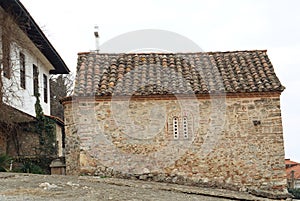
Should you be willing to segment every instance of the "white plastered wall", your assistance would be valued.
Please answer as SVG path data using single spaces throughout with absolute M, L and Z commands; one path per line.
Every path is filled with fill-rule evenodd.
M 46 58 L 25 34 L 16 26 L 14 35 L 18 36 L 20 42 L 13 42 L 10 49 L 11 61 L 11 78 L 9 79 L 1 75 L 2 77 L 4 88 L 4 94 L 3 101 L 13 107 L 32 116 L 35 116 L 35 108 L 36 98 L 33 91 L 33 65 L 37 65 L 39 73 L 38 77 L 39 83 L 40 102 L 43 109 L 44 114 L 50 115 L 50 94 L 49 77 L 50 79 L 49 70 L 54 69 L 51 64 Z M 19 55 L 21 51 L 25 56 L 25 90 L 20 85 L 20 62 Z M 48 81 L 48 92 L 47 103 L 44 102 L 43 84 L 43 74 L 47 75 Z M 1 45 L 0 52 L 0 56 L 2 59 L 2 42 L 0 36 L 0 44 Z M 0 13 L 4 11 L 0 6 Z M 1 28 L 0 27 L 0 31 L 1 37 L 2 33 Z M 1 70 L 3 67 L 1 61 Z

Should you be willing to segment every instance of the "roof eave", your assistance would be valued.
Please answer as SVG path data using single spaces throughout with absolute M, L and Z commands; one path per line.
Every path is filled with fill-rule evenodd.
M 113 98 L 116 100 L 140 99 L 144 100 L 146 99 L 150 99 L 154 98 L 154 100 L 163 99 L 171 99 L 169 98 L 178 99 L 182 98 L 185 99 L 193 98 L 202 99 L 212 99 L 220 97 L 221 98 L 235 98 L 268 97 L 280 97 L 281 93 L 281 91 L 268 91 L 266 92 L 246 92 L 232 93 L 228 92 L 216 93 L 212 93 L 190 94 L 164 94 L 162 95 L 158 94 L 152 95 L 154 94 L 148 95 L 135 95 L 131 96 L 127 95 L 74 95 L 65 97 L 61 99 L 60 98 L 60 103 L 63 104 L 74 101 L 79 100 L 110 100 Z
M 16 22 L 20 28 L 29 38 L 41 52 L 49 61 L 55 69 L 50 71 L 51 74 L 68 74 L 70 71 L 58 53 L 49 41 L 37 24 L 26 9 L 19 0 L 0 0 L 0 6 L 7 12 L 13 16 L 16 20 Z

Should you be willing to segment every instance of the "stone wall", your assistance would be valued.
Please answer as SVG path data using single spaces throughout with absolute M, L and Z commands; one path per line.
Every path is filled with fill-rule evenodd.
M 6 154 L 12 157 L 19 157 L 34 158 L 38 156 L 45 155 L 42 150 L 46 148 L 45 146 L 51 146 L 46 143 L 45 145 L 40 145 L 40 139 L 39 134 L 34 132 L 35 123 L 31 122 L 25 123 L 15 124 L 13 128 L 9 130 L 0 130 L 0 154 Z M 62 141 L 61 137 L 62 129 L 60 126 L 56 125 L 55 133 L 57 138 L 57 142 L 52 146 L 57 146 L 57 152 L 62 154 Z M 57 156 L 62 156 L 61 154 Z
M 66 156 L 67 174 L 84 174 L 133 178 L 181 183 L 205 184 L 213 186 L 243 190 L 256 189 L 271 191 L 277 190 L 284 191 L 286 187 L 282 125 L 279 94 L 274 95 L 212 97 L 206 98 L 197 97 L 187 98 L 155 98 L 93 99 L 78 98 L 64 102 L 66 133 Z
M 5 154 L 14 157 L 21 155 L 22 156 L 32 156 L 36 155 L 38 150 L 39 144 L 39 139 L 38 134 L 28 131 L 32 128 L 30 128 L 30 124 L 25 123 L 21 125 L 17 124 L 13 126 L 15 127 L 9 129 L 8 127 L 6 130 L 4 126 L 0 131 L 0 154 Z
M 64 141 L 63 134 L 63 127 L 58 125 L 57 123 L 55 126 L 56 137 L 57 149 L 57 153 L 58 157 L 64 157 L 64 144 L 63 139 Z
M 27 131 L 23 129 L 28 127 L 24 125 L 24 127 L 20 127 L 14 131 L 14 135 L 10 135 L 8 139 L 7 146 L 7 154 L 10 156 L 14 157 L 21 156 L 25 156 L 29 157 L 36 156 L 39 151 L 40 144 L 39 143 L 39 138 L 38 134 L 28 131 Z
M 0 128 L 0 155 L 4 154 L 6 153 L 6 149 L 7 147 L 6 148 L 7 143 L 6 136 L 4 132 L 6 132 Z

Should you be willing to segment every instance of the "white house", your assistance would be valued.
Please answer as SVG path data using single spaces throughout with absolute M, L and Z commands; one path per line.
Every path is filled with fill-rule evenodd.
M 19 0 L 0 0 L 0 58 L 1 64 L 0 68 L 2 89 L 1 94 L 2 102 L 12 110 L 6 114 L 2 115 L 2 120 L 10 116 L 11 112 L 16 113 L 15 120 L 19 123 L 33 121 L 36 115 L 35 109 L 35 105 L 37 98 L 37 94 L 39 94 L 40 104 L 45 115 L 50 116 L 50 99 L 49 78 L 51 74 L 68 74 L 70 71 L 58 53 L 51 44 L 37 24 L 26 9 Z M 9 152 L 10 147 L 8 147 L 7 138 L 3 135 L 4 131 L 0 129 L 0 154 Z M 33 139 L 27 139 L 25 143 L 28 147 L 32 147 L 29 142 Z M 24 144 L 23 152 L 31 153 L 27 149 Z M 25 116 L 29 118 L 29 120 L 25 120 Z
M 2 60 L 1 64 L 4 87 L 5 91 L 4 102 L 8 103 L 19 110 L 28 114 L 35 116 L 34 106 L 36 99 L 34 95 L 36 89 L 40 93 L 41 105 L 45 114 L 50 115 L 49 86 L 49 80 L 50 74 L 65 74 L 69 72 L 69 70 L 64 62 L 38 26 L 23 5 L 17 0 L 5 0 L 0 2 L 0 12 L 2 17 L 1 34 L 1 50 Z M 7 15 L 11 15 L 12 19 L 5 19 Z M 11 24 L 10 21 L 15 21 L 17 24 Z M 4 60 L 9 59 L 9 61 Z

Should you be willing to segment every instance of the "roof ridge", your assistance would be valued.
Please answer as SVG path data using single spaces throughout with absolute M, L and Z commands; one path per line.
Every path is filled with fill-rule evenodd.
M 228 53 L 233 53 L 250 52 L 267 52 L 267 49 L 263 49 L 259 50 L 260 49 L 257 49 L 253 50 L 243 50 L 225 51 L 215 51 L 191 52 L 137 52 L 131 53 L 133 52 L 125 53 L 127 52 L 114 53 L 96 52 L 92 51 L 86 52 L 79 52 L 76 54 L 81 55 L 91 54 L 100 55 L 124 55 L 147 55 L 154 54 L 163 55 L 168 54 L 166 55 L 179 54 L 200 54 L 205 54 Z
M 292 169 L 295 168 L 299 168 L 300 166 L 300 164 L 292 164 L 292 166 L 286 168 L 286 170 Z

